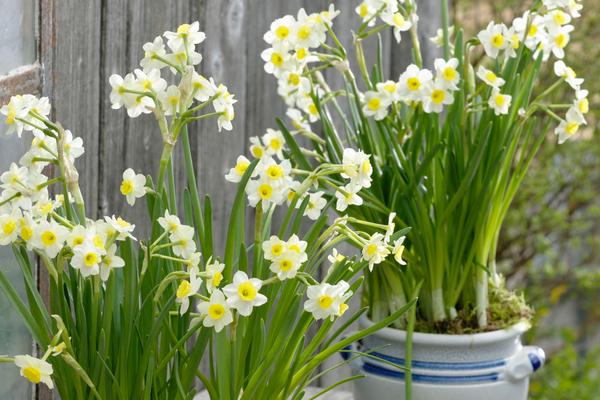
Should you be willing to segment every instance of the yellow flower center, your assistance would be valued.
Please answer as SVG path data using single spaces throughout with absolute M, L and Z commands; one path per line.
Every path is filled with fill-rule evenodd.
M 395 13 L 392 18 L 394 25 L 398 27 L 402 27 L 405 23 L 405 18 L 399 13 Z
M 297 36 L 300 40 L 304 40 L 310 37 L 311 31 L 311 29 L 309 25 L 305 24 L 299 28 L 297 32 Z
M 518 35 L 517 34 L 513 34 L 511 37 L 511 44 L 513 49 L 518 49 L 520 45 L 520 39 Z
M 314 103 L 313 103 L 309 105 L 308 110 L 310 114 L 314 115 L 318 114 L 318 110 L 316 106 L 315 107 Z
M 505 96 L 500 94 L 496 95 L 494 100 L 496 105 L 499 107 L 501 107 L 505 105 L 506 101 Z
M 294 86 L 298 86 L 300 82 L 300 75 L 295 73 L 290 73 L 288 79 L 288 83 Z
M 292 269 L 293 265 L 293 264 L 292 260 L 285 259 L 280 261 L 280 269 L 283 271 L 288 271 Z
M 368 14 L 368 5 L 364 2 L 360 4 L 359 8 L 358 13 L 360 16 L 360 17 L 365 18 Z
M 90 252 L 84 255 L 84 263 L 86 267 L 90 268 L 97 264 L 98 262 L 98 254 L 94 252 Z
M 278 67 L 280 67 L 282 64 L 283 66 L 284 59 L 282 55 L 278 53 L 274 52 L 273 52 L 271 56 L 271 60 L 272 64 Z
M 368 101 L 367 106 L 370 110 L 375 111 L 379 109 L 381 104 L 381 100 L 378 98 L 373 98 Z
M 238 290 L 238 294 L 241 299 L 245 301 L 251 301 L 256 297 L 257 293 L 257 292 L 254 286 L 248 281 L 239 285 Z
M 443 74 L 444 79 L 448 81 L 452 81 L 456 79 L 457 73 L 457 72 L 454 68 L 450 67 L 446 67 L 443 71 L 442 76 Z
M 293 244 L 288 246 L 288 249 L 295 252 L 299 254 L 301 253 L 301 251 L 300 247 L 296 244 Z
M 240 175 L 243 175 L 247 169 L 249 165 L 249 162 L 245 161 L 241 161 L 236 164 L 235 169 L 236 173 Z
M 362 163 L 361 167 L 363 174 L 370 175 L 372 171 L 372 167 L 370 162 L 367 160 Z
M 566 23 L 566 19 L 565 14 L 560 10 L 556 10 L 553 16 L 553 18 L 554 22 L 558 25 L 563 25 Z
M 132 180 L 126 179 L 125 181 L 124 179 L 120 187 L 120 189 L 121 193 L 126 196 L 132 193 L 134 189 L 134 185 Z
M 10 125 L 14 124 L 16 116 L 16 108 L 10 102 L 8 105 L 8 113 L 6 117 L 6 123 Z
M 120 217 L 118 217 L 116 221 L 118 226 L 122 228 L 128 228 L 132 225 L 131 224 L 124 220 Z
M 334 300 L 331 296 L 327 295 L 323 295 L 319 297 L 318 302 L 319 306 L 323 309 L 327 309 L 328 308 L 332 305 Z
M 272 191 L 273 191 L 271 186 L 267 184 L 264 184 L 260 185 L 258 192 L 261 199 L 266 200 L 266 199 L 270 199 L 272 195 Z
M 562 33 L 555 37 L 555 42 L 556 46 L 560 48 L 564 48 L 567 45 L 568 41 L 568 37 L 566 34 Z
M 272 165 L 267 168 L 266 173 L 269 178 L 274 179 L 278 179 L 284 176 L 283 168 L 281 166 L 277 165 Z
M 41 236 L 41 240 L 44 245 L 46 246 L 50 246 L 54 244 L 57 240 L 57 238 L 54 232 L 50 231 L 44 231 Z
M 220 304 L 211 304 L 208 309 L 208 314 L 212 320 L 220 320 L 218 319 L 222 318 L 225 313 L 225 308 Z
M 587 98 L 586 98 L 579 100 L 578 107 L 579 111 L 583 114 L 585 114 L 589 112 L 589 102 Z
M 152 81 L 148 79 L 147 79 L 143 81 L 143 86 L 144 90 L 150 90 L 152 87 Z
M 83 244 L 84 240 L 84 237 L 82 236 L 76 236 L 72 241 L 74 247 L 79 245 Z
M 3 234 L 7 236 L 12 234 L 15 230 L 17 225 L 15 221 L 11 220 L 8 220 L 3 226 Z
M 222 273 L 217 271 L 217 272 L 214 273 L 212 280 L 212 286 L 217 287 L 219 286 L 223 278 L 223 277 Z
M 378 247 L 376 244 L 372 243 L 367 246 L 367 253 L 369 256 L 373 256 L 377 251 Z
M 177 33 L 181 35 L 181 36 L 185 36 L 188 34 L 191 27 L 191 25 L 187 24 L 181 24 L 177 29 Z
M 175 106 L 179 104 L 180 99 L 178 95 L 171 95 L 173 96 L 168 96 L 168 102 L 171 106 Z
M 264 151 L 262 147 L 257 145 L 255 145 L 251 147 L 251 151 L 252 155 L 256 158 L 262 158 Z
M 99 235 L 95 235 L 93 238 L 93 242 L 94 246 L 100 249 L 104 249 L 104 239 Z
M 569 122 L 568 124 L 567 122 L 565 129 L 568 134 L 571 135 L 575 134 L 578 130 L 580 125 L 574 122 Z
M 415 91 L 419 89 L 421 85 L 421 84 L 420 80 L 416 77 L 412 77 L 407 80 L 407 86 L 409 90 Z
M 23 376 L 30 381 L 35 384 L 37 384 L 41 382 L 41 372 L 38 368 L 31 366 L 27 366 L 29 367 L 24 368 L 22 372 Z
M 396 84 L 391 82 L 389 83 L 387 83 L 383 86 L 384 90 L 390 93 L 392 93 L 396 91 Z
M 485 75 L 486 80 L 490 82 L 491 83 L 495 83 L 497 79 L 497 77 L 495 73 L 491 71 L 487 71 Z
M 305 58 L 308 54 L 308 50 L 305 48 L 301 48 L 296 51 L 296 56 L 298 60 L 301 60 Z
M 531 37 L 535 36 L 536 35 L 538 31 L 538 27 L 537 26 L 532 24 L 528 32 L 528 36 Z
M 32 238 L 33 234 L 33 232 L 32 228 L 26 225 L 24 226 L 22 226 L 21 230 L 20 235 L 23 240 L 28 241 Z
M 432 91 L 431 97 L 432 101 L 437 104 L 441 104 L 444 101 L 445 97 L 445 93 L 443 90 L 437 89 Z
M 277 150 L 281 149 L 282 145 L 282 143 L 280 139 L 278 138 L 272 138 L 269 143 L 269 145 L 273 150 Z
M 287 26 L 281 25 L 275 31 L 275 36 L 281 40 L 282 40 L 288 37 L 290 32 L 289 28 Z
M 187 297 L 190 294 L 191 290 L 191 285 L 189 281 L 185 280 L 179 284 L 176 294 L 177 298 L 180 299 Z
M 271 246 L 271 253 L 275 256 L 279 256 L 283 251 L 283 247 L 280 243 L 276 243 Z
M 495 34 L 494 36 L 493 34 L 491 41 L 493 46 L 497 48 L 499 48 L 503 46 L 505 41 L 505 39 L 503 35 L 501 34 Z

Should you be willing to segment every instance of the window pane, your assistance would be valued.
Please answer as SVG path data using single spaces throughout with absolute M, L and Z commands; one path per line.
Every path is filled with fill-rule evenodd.
M 1 289 L 0 292 L 0 355 L 8 355 L 31 354 L 32 348 L 32 340 L 18 313 L 9 302 Z M 13 364 L 0 363 L 0 399 L 24 399 L 31 398 L 32 385 L 29 385 L 27 381 L 19 376 L 19 371 Z M 10 136 L 5 135 L 5 125 L 0 121 L 0 173 L 7 170 L 11 162 L 17 161 L 28 147 L 28 139 L 24 136 L 21 140 L 14 134 Z M 24 288 L 19 268 L 16 262 L 11 248 L 6 246 L 0 246 L 0 267 L 20 294 L 22 299 L 25 299 Z M 31 136 L 30 132 L 23 135 Z
M 36 59 L 35 20 L 35 0 L 0 0 L 0 75 L 5 75 L 11 70 L 20 66 L 33 63 Z

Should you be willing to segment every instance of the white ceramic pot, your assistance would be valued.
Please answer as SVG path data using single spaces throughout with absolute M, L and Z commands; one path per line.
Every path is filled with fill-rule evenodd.
M 468 335 L 452 335 L 413 333 L 412 372 L 412 400 L 526 400 L 530 375 L 544 364 L 545 356 L 544 351 L 538 347 L 521 345 L 521 336 L 528 328 L 527 323 L 520 323 L 504 330 Z M 404 371 L 370 357 L 360 357 L 352 360 L 351 365 L 354 373 L 365 375 L 365 378 L 354 381 L 355 400 L 394 400 L 405 399 Z M 374 356 L 398 365 L 404 365 L 406 332 L 389 328 L 384 328 L 350 348 L 350 352 L 341 353 L 348 359 L 352 350 L 367 352 Z M 364 328 L 373 324 L 366 318 L 361 318 L 360 325 Z

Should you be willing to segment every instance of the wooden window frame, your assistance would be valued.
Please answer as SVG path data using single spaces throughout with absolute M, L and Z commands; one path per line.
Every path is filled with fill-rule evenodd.
M 46 95 L 51 93 L 52 73 L 52 57 L 54 42 L 54 0 L 38 0 L 34 18 L 37 22 L 35 29 L 36 45 L 36 60 L 31 64 L 20 66 L 8 72 L 8 74 L 0 76 L 0 105 L 6 104 L 9 100 L 11 96 L 28 93 L 38 95 Z

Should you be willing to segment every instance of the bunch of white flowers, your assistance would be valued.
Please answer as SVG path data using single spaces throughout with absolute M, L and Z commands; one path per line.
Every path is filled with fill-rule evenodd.
M 360 16 L 363 22 L 369 26 L 375 25 L 377 17 L 384 23 L 393 28 L 394 36 L 398 44 L 401 40 L 401 33 L 409 30 L 418 20 L 418 16 L 416 12 L 417 6 L 416 1 L 404 0 L 363 0 L 355 9 L 356 13 Z
M 507 58 L 515 57 L 522 44 L 531 51 L 535 59 L 541 54 L 543 61 L 547 61 L 553 54 L 558 60 L 554 64 L 554 71 L 557 76 L 568 83 L 575 92 L 575 98 L 565 114 L 564 119 L 549 111 L 555 117 L 560 121 L 555 130 L 559 143 L 563 143 L 578 132 L 581 126 L 586 124 L 585 115 L 589 110 L 588 91 L 581 88 L 584 80 L 577 77 L 572 68 L 568 67 L 562 59 L 565 55 L 565 49 L 570 40 L 570 34 L 574 28 L 570 23 L 575 18 L 579 17 L 582 6 L 577 0 L 542 1 L 544 6 L 535 11 L 527 11 L 521 16 L 514 19 L 510 27 L 492 22 L 482 31 L 477 36 L 487 56 L 495 60 L 502 55 Z M 512 99 L 510 95 L 501 93 L 501 88 L 506 82 L 494 72 L 480 65 L 476 76 L 492 89 L 487 105 L 498 115 L 508 114 Z
M 294 173 L 289 160 L 285 158 L 286 142 L 282 132 L 274 129 L 268 129 L 262 137 L 254 137 L 250 138 L 251 145 L 249 150 L 251 155 L 259 160 L 251 175 L 251 179 L 246 187 L 246 192 L 250 205 L 255 208 L 260 202 L 263 208 L 268 208 L 271 204 L 280 205 L 285 202 L 289 205 L 295 200 L 295 205 L 298 209 L 306 197 L 307 199 L 304 215 L 313 220 L 318 219 L 327 203 L 326 192 L 318 190 L 311 192 L 311 185 L 302 185 L 299 181 L 294 179 Z M 319 179 L 327 182 L 336 191 L 331 195 L 337 199 L 336 207 L 339 212 L 346 210 L 349 205 L 362 205 L 362 199 L 358 194 L 362 188 L 370 187 L 372 168 L 369 155 L 361 151 L 348 148 L 343 151 L 342 165 L 322 165 L 315 171 L 313 176 L 315 185 Z M 224 176 L 229 182 L 239 183 L 251 163 L 249 159 L 242 155 L 238 157 L 235 166 Z M 349 181 L 346 185 L 340 186 L 326 177 L 332 174 L 338 174 Z
M 440 113 L 443 109 L 444 105 L 448 105 L 454 102 L 453 92 L 457 90 L 460 77 L 458 70 L 458 61 L 455 57 L 448 60 L 439 58 L 434 61 L 435 73 L 427 69 L 422 69 L 414 64 L 409 65 L 405 71 L 401 74 L 398 81 L 389 81 L 378 83 L 375 89 L 365 92 L 363 99 L 363 113 L 367 116 L 371 116 L 376 120 L 380 120 L 386 117 L 395 104 L 402 103 L 414 106 L 421 104 L 425 113 Z
M 317 109 L 313 101 L 311 82 L 304 74 L 309 64 L 319 61 L 319 55 L 311 51 L 324 44 L 327 38 L 327 32 L 331 29 L 332 21 L 339 13 L 332 4 L 328 10 L 308 15 L 304 9 L 300 9 L 295 19 L 292 15 L 287 15 L 272 22 L 270 30 L 264 34 L 264 39 L 271 47 L 262 52 L 261 56 L 265 63 L 264 67 L 266 72 L 275 76 L 278 81 L 278 92 L 285 100 L 289 107 L 296 107 L 306 113 L 314 123 L 319 117 Z
M 181 223 L 179 216 L 170 214 L 168 209 L 163 217 L 158 218 L 158 223 L 163 229 L 163 233 L 149 246 L 150 258 L 158 258 L 176 262 L 185 266 L 185 271 L 179 271 L 174 273 L 177 278 L 181 278 L 175 294 L 181 316 L 189 310 L 191 302 L 194 298 L 198 298 L 197 313 L 191 313 L 195 318 L 191 321 L 192 325 L 201 320 L 203 325 L 207 327 L 214 327 L 218 333 L 234 320 L 232 311 L 236 311 L 243 316 L 250 316 L 253 308 L 263 305 L 268 299 L 259 292 L 264 282 L 259 279 L 250 278 L 242 271 L 236 272 L 231 283 L 220 289 L 223 279 L 224 264 L 211 258 L 207 259 L 203 271 L 199 270 L 203 255 L 196 251 L 195 231 L 193 227 Z M 206 280 L 206 294 L 201 293 L 203 279 Z
M 195 120 L 209 116 L 217 116 L 218 129 L 231 130 L 234 113 L 233 105 L 236 101 L 233 95 L 229 93 L 227 87 L 221 84 L 217 85 L 212 78 L 207 79 L 194 69 L 201 62 L 202 58 L 196 47 L 206 39 L 205 34 L 199 30 L 199 22 L 192 23 L 180 25 L 175 32 L 166 31 L 162 36 L 157 36 L 153 41 L 143 45 L 144 57 L 140 62 L 141 69 L 137 69 L 123 77 L 113 73 L 109 81 L 112 88 L 110 99 L 114 109 L 125 107 L 130 117 L 134 118 L 142 114 L 154 112 L 158 117 L 171 116 L 174 120 L 179 118 Z M 169 84 L 161 75 L 161 70 L 166 67 L 175 75 L 180 77 L 178 84 Z M 197 116 L 193 115 L 209 103 L 213 105 L 214 113 Z M 200 103 L 192 108 L 194 101 Z M 162 132 L 165 141 L 167 132 Z
M 294 278 L 301 267 L 308 259 L 306 252 L 307 242 L 301 240 L 294 234 L 289 238 L 287 242 L 282 240 L 276 236 L 271 236 L 269 240 L 263 242 L 262 247 L 265 259 L 271 262 L 270 270 L 277 275 L 278 280 L 282 280 Z
M 88 220 L 83 212 L 78 216 L 79 224 L 73 224 L 67 216 L 71 209 L 71 200 L 82 206 L 82 200 L 77 181 L 78 175 L 74 162 L 84 153 L 83 140 L 48 119 L 51 107 L 47 98 L 39 99 L 31 95 L 18 95 L 11 98 L 8 104 L 1 109 L 9 128 L 8 133 L 16 132 L 20 137 L 23 131 L 31 131 L 33 136 L 30 149 L 20 158 L 19 163 L 12 163 L 7 171 L 0 174 L 0 245 L 21 244 L 41 256 L 52 273 L 58 273 L 54 268 L 63 268 L 60 264 L 54 267 L 52 261 L 60 255 L 84 277 L 99 275 L 103 282 L 109 279 L 111 270 L 124 267 L 124 260 L 117 255 L 117 242 L 132 238 L 134 226 L 120 218 L 106 217 L 97 221 Z M 64 194 L 50 197 L 49 187 L 56 183 L 63 183 L 68 190 L 69 198 L 67 203 Z M 44 174 L 44 168 L 49 165 L 58 166 L 61 176 L 50 179 Z

